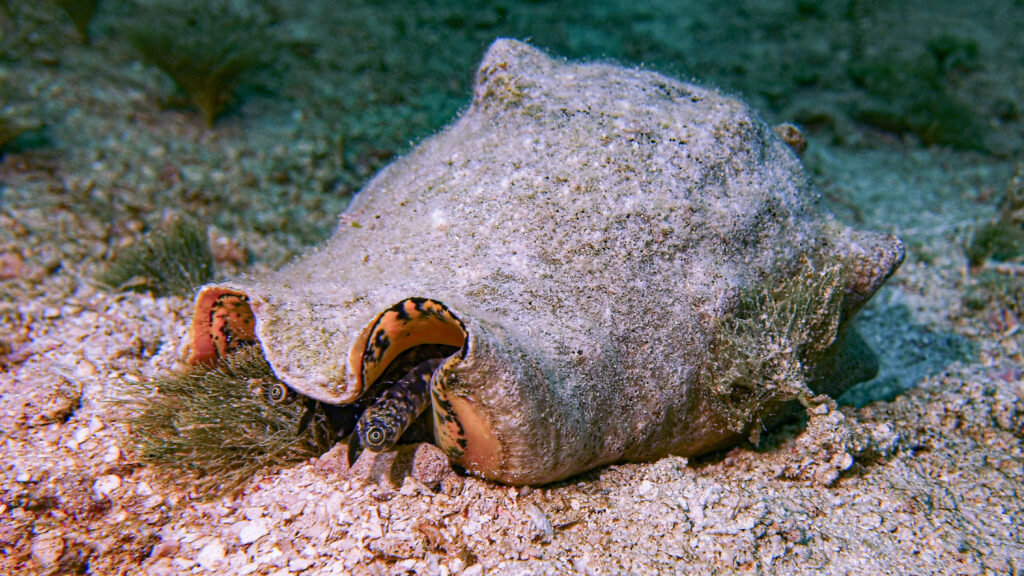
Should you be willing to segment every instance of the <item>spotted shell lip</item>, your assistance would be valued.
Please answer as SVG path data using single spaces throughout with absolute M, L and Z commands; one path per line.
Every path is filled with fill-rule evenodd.
M 278 376 L 299 392 L 314 399 L 333 404 L 346 404 L 356 401 L 380 377 L 395 358 L 412 347 L 430 344 L 451 346 L 458 349 L 457 357 L 464 360 L 469 350 L 469 339 L 465 323 L 439 300 L 416 296 L 403 299 L 372 317 L 351 344 L 347 359 L 345 378 L 339 394 L 324 394 L 325 387 L 318 382 L 308 382 L 301 378 L 290 377 L 286 368 L 277 367 Z M 263 327 L 255 310 L 261 302 L 243 290 L 211 284 L 201 289 L 195 299 L 190 336 L 189 364 L 211 363 L 246 345 L 260 344 L 272 366 L 280 355 L 275 349 L 267 347 L 259 336 Z
M 369 323 L 352 347 L 348 361 L 349 373 L 355 376 L 355 387 L 364 391 L 376 380 L 399 354 L 412 347 L 427 344 L 441 344 L 460 348 L 459 356 L 465 358 L 467 337 L 465 324 L 440 302 L 422 297 L 412 297 L 399 302 L 380 313 Z
M 228 354 L 238 347 L 255 342 L 255 321 L 249 302 L 248 296 L 243 292 L 217 286 L 210 286 L 202 289 L 196 299 L 191 330 L 191 346 L 189 364 L 209 363 Z

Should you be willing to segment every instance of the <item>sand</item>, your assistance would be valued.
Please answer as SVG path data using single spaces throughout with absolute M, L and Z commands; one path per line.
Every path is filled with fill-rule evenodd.
M 187 479 L 140 465 L 127 446 L 124 410 L 112 402 L 131 383 L 180 367 L 190 303 L 187 298 L 111 292 L 93 280 L 115 249 L 181 214 L 207 224 L 222 275 L 272 269 L 325 235 L 354 187 L 384 161 L 375 155 L 339 154 L 332 130 L 294 88 L 282 103 L 257 93 L 208 130 L 191 110 L 160 106 L 167 82 L 156 70 L 138 64 L 123 45 L 82 48 L 68 24 L 49 23 L 3 64 L 3 76 L 36 103 L 50 131 L 42 141 L 19 141 L 0 162 L 0 550 L 0 572 L 7 574 L 352 574 L 619 574 L 623 573 L 1016 574 L 1024 571 L 1022 483 L 1024 422 L 1024 335 L 1014 310 L 995 297 L 965 306 L 978 281 L 962 250 L 973 229 L 995 215 L 996 203 L 1015 171 L 1015 153 L 924 146 L 914 135 L 896 136 L 858 125 L 812 135 L 804 160 L 832 211 L 854 226 L 898 234 L 908 244 L 908 260 L 857 321 L 883 360 L 881 376 L 752 444 L 701 459 L 666 458 L 656 462 L 606 467 L 556 485 L 516 489 L 453 473 L 425 446 L 416 451 L 417 472 L 386 458 L 348 465 L 338 453 L 257 475 L 237 493 L 203 501 Z

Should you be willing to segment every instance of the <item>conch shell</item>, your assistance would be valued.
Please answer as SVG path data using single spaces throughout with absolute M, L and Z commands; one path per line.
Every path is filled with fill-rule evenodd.
M 816 390 L 835 394 L 878 369 L 870 352 L 849 325 L 850 319 L 902 262 L 904 245 L 895 237 L 851 230 L 828 214 L 792 150 L 742 102 L 715 91 L 642 70 L 558 61 L 523 43 L 502 38 L 491 45 L 477 73 L 472 104 L 456 122 L 383 170 L 356 196 L 330 240 L 274 274 L 205 286 L 197 295 L 192 330 L 192 362 L 210 362 L 242 345 L 259 344 L 277 376 L 296 392 L 328 404 L 357 402 L 402 352 L 428 343 L 454 347 L 430 380 L 435 441 L 455 463 L 484 478 L 515 485 L 553 482 L 610 462 L 651 460 L 667 454 L 696 455 L 737 443 L 802 394 L 803 378 Z

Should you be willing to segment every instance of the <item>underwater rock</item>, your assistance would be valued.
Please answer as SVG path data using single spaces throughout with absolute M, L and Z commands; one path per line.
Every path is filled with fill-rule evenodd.
M 850 325 L 851 318 L 903 261 L 903 244 L 895 237 L 853 230 L 836 221 L 825 209 L 792 150 L 743 103 L 712 90 L 641 70 L 556 60 L 521 42 L 502 39 L 492 44 L 478 70 L 472 104 L 456 122 L 383 170 L 356 196 L 331 240 L 274 274 L 206 286 L 198 293 L 192 331 L 192 362 L 210 362 L 244 345 L 259 344 L 277 376 L 295 391 L 325 403 L 367 405 L 387 387 L 379 383 L 396 359 L 428 344 L 449 351 L 429 379 L 427 418 L 433 418 L 435 442 L 454 463 L 482 477 L 510 484 L 545 484 L 611 462 L 649 460 L 668 454 L 691 456 L 733 445 L 817 392 L 836 395 L 877 370 L 872 354 Z

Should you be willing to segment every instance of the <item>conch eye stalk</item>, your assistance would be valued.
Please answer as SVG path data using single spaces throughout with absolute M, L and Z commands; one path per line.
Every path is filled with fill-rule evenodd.
M 384 391 L 381 395 L 361 416 L 356 429 L 360 443 L 368 449 L 378 452 L 392 448 L 413 422 L 424 412 L 431 402 L 431 381 L 435 371 L 443 362 L 443 358 L 435 358 L 421 363 Z
M 270 401 L 281 404 L 288 404 L 293 402 L 298 398 L 297 394 L 281 382 L 275 382 L 269 386 L 267 394 Z
M 793 400 L 820 393 L 836 394 L 874 374 L 878 364 L 850 321 L 902 262 L 904 245 L 894 236 L 852 230 L 827 213 L 793 150 L 744 103 L 715 91 L 650 72 L 598 63 L 578 64 L 552 58 L 519 41 L 500 39 L 489 48 L 477 72 L 472 105 L 451 125 L 384 169 L 354 198 L 332 239 L 274 274 L 206 285 L 196 297 L 191 333 L 192 363 L 211 363 L 257 345 L 286 387 L 329 408 L 336 426 L 372 450 L 385 450 L 401 439 L 423 434 L 469 472 L 510 485 L 550 483 L 611 462 L 651 460 L 668 454 L 694 456 L 736 444 L 793 407 Z

